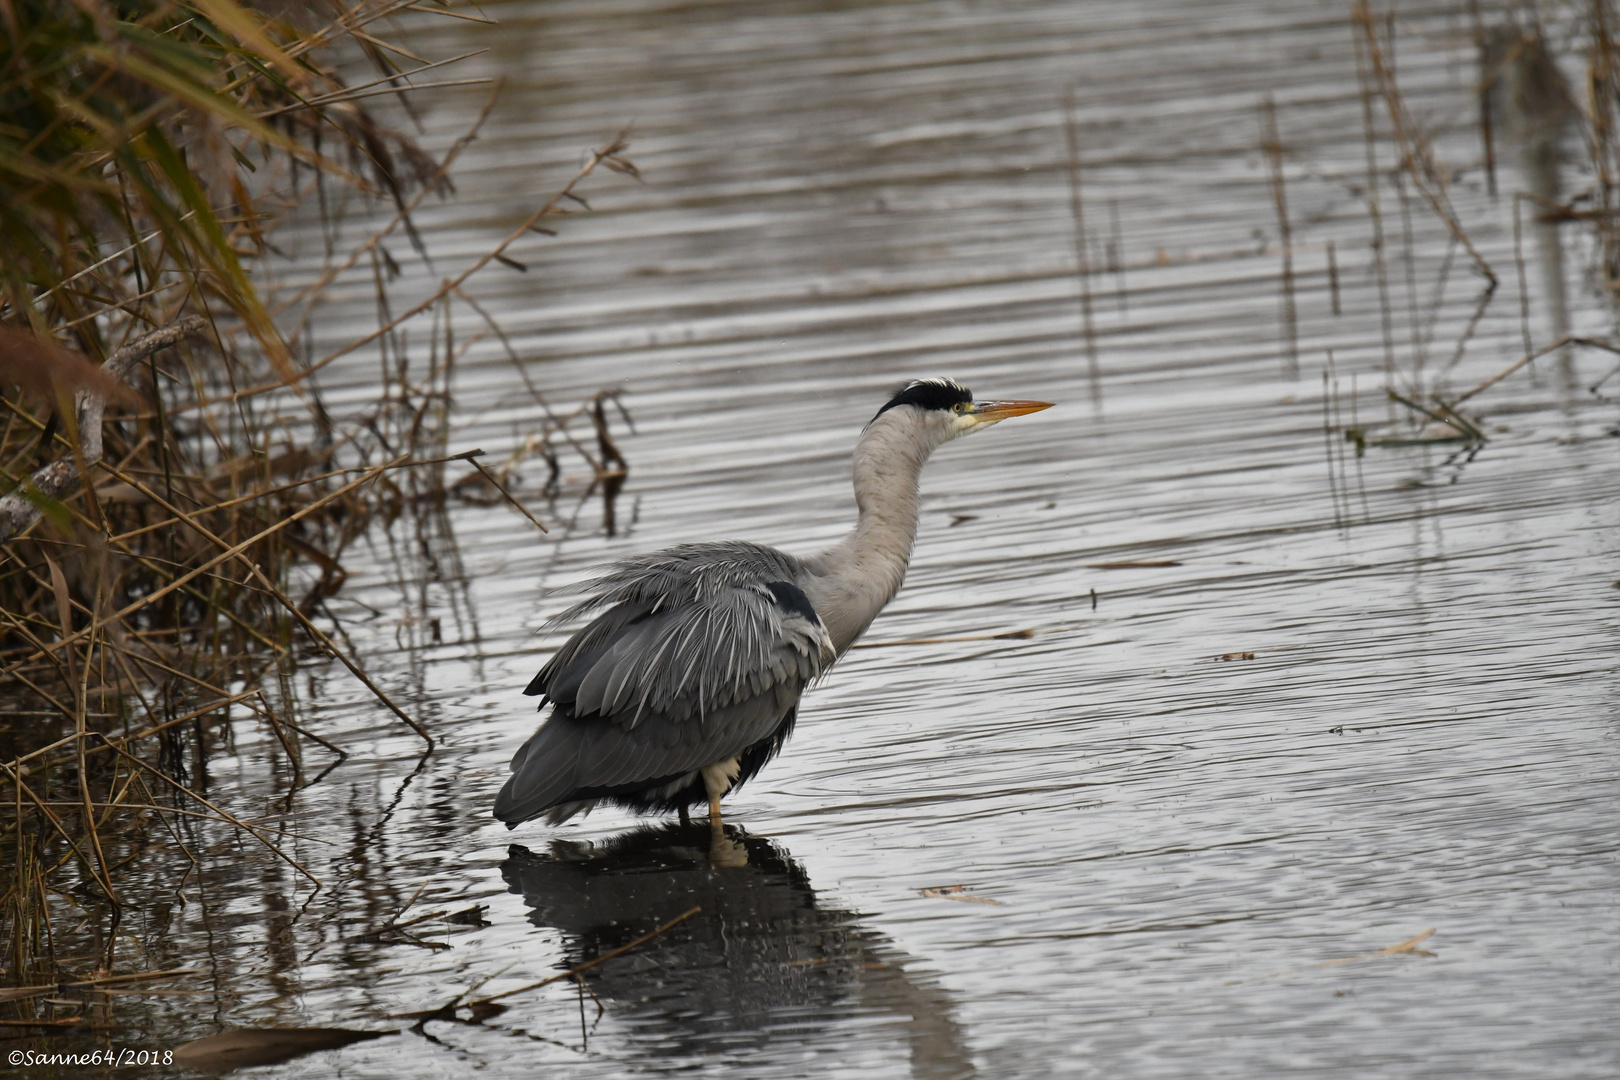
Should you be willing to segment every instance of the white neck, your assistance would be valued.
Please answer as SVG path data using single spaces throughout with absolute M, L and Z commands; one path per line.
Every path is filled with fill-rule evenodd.
M 854 452 L 854 486 L 859 515 L 855 528 L 838 545 L 804 562 L 810 577 L 803 585 L 840 655 L 859 637 L 902 585 L 918 527 L 920 473 L 937 440 L 910 415 L 916 411 L 906 407 L 880 417 L 864 433 Z

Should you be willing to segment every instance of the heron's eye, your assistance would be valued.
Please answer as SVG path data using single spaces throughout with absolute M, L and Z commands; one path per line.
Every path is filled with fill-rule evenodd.
M 956 414 L 965 414 L 969 408 L 969 403 L 959 402 L 954 405 L 953 409 Z

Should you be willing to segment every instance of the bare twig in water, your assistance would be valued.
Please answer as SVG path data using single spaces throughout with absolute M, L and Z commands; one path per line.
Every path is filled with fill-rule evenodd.
M 464 1007 L 476 1010 L 511 996 L 570 979 L 607 961 L 625 954 L 654 939 L 702 911 L 701 906 L 694 906 L 682 914 L 626 944 L 559 974 L 496 994 L 460 1003 L 460 997 L 437 1009 L 396 1015 L 400 1018 L 413 1018 L 417 1020 L 416 1028 L 433 1019 L 454 1019 L 455 1009 Z
M 1494 199 L 1497 194 L 1494 129 L 1491 102 L 1491 93 L 1496 76 L 1495 72 L 1482 70 L 1476 93 L 1478 99 L 1479 121 L 1488 194 Z M 1486 46 L 1486 34 L 1479 0 L 1469 0 L 1468 4 L 1475 47 L 1483 59 Z
M 1028 640 L 1040 635 L 1055 633 L 1078 628 L 1077 624 L 1070 626 L 1053 627 L 1042 629 L 1024 629 L 998 633 L 965 635 L 925 638 L 902 639 L 889 641 L 857 643 L 850 648 L 863 649 L 1001 640 Z
M 100 740 L 117 755 L 136 768 L 144 770 L 156 778 L 258 840 L 262 845 L 302 874 L 319 888 L 323 884 L 299 862 L 269 840 L 267 830 L 243 821 L 156 768 L 116 746 L 105 736 L 98 732 L 90 732 L 89 736 Z
M 1366 57 L 1366 45 L 1358 27 L 1353 35 L 1360 88 L 1365 164 L 1365 190 L 1369 217 L 1372 227 L 1371 245 L 1375 283 L 1377 289 L 1386 387 L 1393 387 L 1395 364 L 1393 341 L 1393 320 L 1389 295 L 1385 237 L 1381 203 L 1381 174 L 1378 166 L 1377 145 L 1373 101 L 1374 91 Z
M 628 943 L 560 974 L 500 993 L 467 1002 L 468 1007 L 479 1007 L 527 991 L 540 988 L 565 979 L 570 979 L 609 960 L 625 954 L 658 937 L 675 926 L 700 913 L 702 908 L 696 905 L 687 911 Z
M 1330 294 L 1331 312 L 1336 317 L 1341 316 L 1342 312 L 1340 294 L 1340 287 L 1335 244 L 1333 240 L 1328 240 L 1326 249 Z
M 1434 421 L 1443 425 L 1456 433 L 1456 438 L 1467 442 L 1482 443 L 1486 441 L 1484 434 L 1470 421 L 1455 411 L 1446 403 L 1436 400 L 1432 409 L 1390 390 L 1389 395 L 1391 400 Z M 1420 441 L 1452 441 L 1448 439 L 1425 439 Z M 1381 440 L 1387 444 L 1390 440 Z
M 1436 928 L 1431 928 L 1402 942 L 1371 953 L 1320 962 L 1314 966 L 1320 968 L 1336 966 L 1394 955 L 1413 955 L 1425 957 L 1433 957 L 1437 954 L 1415 947 L 1436 933 Z
M 384 924 L 371 930 L 343 938 L 344 943 L 373 943 L 388 944 L 385 938 L 396 937 L 406 943 L 434 951 L 450 948 L 447 943 L 426 941 L 408 932 L 408 928 L 448 915 L 447 908 L 433 911 L 402 922 L 403 917 L 425 890 L 429 882 L 425 879 L 412 896 L 401 909 Z
M 1477 271 L 1493 285 L 1497 280 L 1494 271 L 1475 247 L 1458 219 L 1447 195 L 1443 170 L 1434 160 L 1430 147 L 1409 115 L 1392 70 L 1386 60 L 1368 0 L 1357 0 L 1351 16 L 1362 32 L 1366 58 L 1376 86 L 1385 103 L 1393 133 L 1402 155 L 1400 164 L 1433 210 L 1471 257 Z
M 1279 304 L 1285 378 L 1298 378 L 1298 334 L 1291 226 L 1289 218 L 1283 169 L 1283 151 L 1278 130 L 1274 100 L 1268 95 L 1261 102 L 1261 147 L 1268 160 L 1271 192 L 1278 221 L 1281 256 L 1281 272 Z
M 924 898 L 936 898 L 994 906 L 1005 906 L 1002 901 L 968 894 L 966 885 L 957 884 L 946 886 L 921 888 L 919 892 Z
M 1569 345 L 1576 345 L 1600 349 L 1613 353 L 1620 354 L 1620 346 L 1604 340 L 1570 336 L 1559 339 L 1537 350 L 1531 351 L 1495 375 L 1487 379 L 1470 390 L 1452 400 L 1451 405 L 1457 405 L 1489 389 L 1540 357 L 1547 355 Z
M 1523 193 L 1515 193 L 1513 201 L 1513 236 L 1514 258 L 1518 285 L 1522 346 L 1526 353 L 1533 351 L 1533 341 L 1530 326 L 1530 300 L 1527 273 L 1523 256 L 1521 204 L 1525 197 Z
M 1075 112 L 1076 87 L 1071 86 L 1063 99 L 1065 134 L 1068 154 L 1067 159 L 1077 276 L 1079 284 L 1082 321 L 1081 329 L 1094 405 L 1100 402 L 1100 372 L 1093 319 L 1091 284 L 1092 270 L 1084 214 L 1079 142 Z
M 1325 368 L 1322 373 L 1322 399 L 1323 431 L 1331 501 L 1334 513 L 1334 525 L 1336 529 L 1342 529 L 1343 523 L 1336 476 L 1336 464 L 1333 456 L 1335 439 L 1331 421 L 1330 396 L 1332 391 L 1329 370 Z
M 543 533 L 549 532 L 546 526 L 542 523 L 501 483 L 499 479 L 480 463 L 475 460 L 470 463 L 503 497 L 510 504 L 518 510 Z
M 408 932 L 408 928 L 446 916 L 448 910 L 437 910 L 403 922 L 391 922 L 373 930 L 343 938 L 344 943 L 408 944 L 433 951 L 451 948 L 448 943 L 426 940 Z M 398 940 L 389 941 L 390 937 Z
M 1308 971 L 1339 966 L 1387 957 L 1404 955 L 1431 958 L 1436 957 L 1435 953 L 1416 947 L 1436 933 L 1436 928 L 1431 928 L 1423 932 L 1396 944 L 1374 952 L 1319 962 L 1268 974 L 1263 978 L 1277 978 Z M 1229 980 L 1225 985 L 1236 985 L 1244 980 Z
M 62 981 L 46 985 L 15 987 L 0 989 L 0 1001 L 14 1001 L 42 995 L 102 987 L 112 984 L 173 978 L 201 973 L 201 969 L 172 969 L 168 970 L 99 976 L 87 979 Z

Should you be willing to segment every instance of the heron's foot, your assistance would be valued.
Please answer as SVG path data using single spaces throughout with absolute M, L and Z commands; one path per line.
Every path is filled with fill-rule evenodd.
M 721 816 L 719 796 L 712 796 L 709 800 L 709 814 L 711 834 L 711 845 L 710 854 L 711 864 L 717 867 L 740 867 L 749 864 L 745 847 L 726 836 Z
M 727 837 L 723 830 L 715 829 L 712 834 L 710 853 L 711 866 L 725 868 L 736 868 L 748 865 L 748 855 L 744 845 Z

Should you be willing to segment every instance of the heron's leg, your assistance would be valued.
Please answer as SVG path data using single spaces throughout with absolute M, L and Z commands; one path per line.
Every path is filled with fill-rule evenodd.
M 684 804 L 678 807 L 679 823 L 683 826 L 690 826 L 690 815 L 687 807 Z
M 711 833 L 711 861 L 715 866 L 732 867 L 747 865 L 747 855 L 746 848 L 728 838 L 724 831 L 720 804 L 722 796 L 729 791 L 737 776 L 740 764 L 737 757 L 706 767 L 701 770 L 707 792 Z
M 740 759 L 736 757 L 704 767 L 701 772 L 708 798 L 710 823 L 713 830 L 718 833 L 722 830 L 720 799 L 731 789 L 740 769 Z
M 710 846 L 710 860 L 712 865 L 718 867 L 740 867 L 748 865 L 748 855 L 746 847 L 741 843 L 727 836 L 721 819 L 719 797 L 714 797 L 709 800 L 711 841 Z

